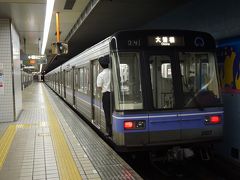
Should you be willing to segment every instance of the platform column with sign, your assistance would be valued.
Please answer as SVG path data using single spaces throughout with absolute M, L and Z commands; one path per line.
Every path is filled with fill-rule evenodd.
M 20 45 L 19 35 L 15 28 L 10 19 L 0 19 L 0 46 L 2 51 L 0 51 L 0 108 L 0 122 L 8 122 L 17 120 L 17 119 L 20 114 L 22 110 L 22 97 L 21 82 L 21 78 Z

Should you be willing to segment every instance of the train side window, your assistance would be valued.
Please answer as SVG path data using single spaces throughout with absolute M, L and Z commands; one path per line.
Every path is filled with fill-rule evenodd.
M 74 80 L 75 86 L 75 90 L 78 90 L 79 88 L 79 69 L 75 69 L 74 73 L 75 75 L 74 74 L 75 79 L 74 77 L 75 82 Z
M 68 71 L 65 71 L 65 86 L 68 87 Z
M 57 87 L 58 83 L 58 73 L 55 73 L 55 84 Z
M 88 94 L 87 93 L 89 84 L 89 69 L 85 67 L 84 70 L 84 93 Z
M 82 93 L 84 90 L 84 68 L 80 68 L 80 72 L 79 70 L 80 74 L 79 72 L 80 76 L 80 88 L 79 88 Z
M 68 80 L 68 71 L 65 71 L 65 85 L 67 88 L 69 83 Z
M 68 75 L 69 79 L 69 87 L 72 88 L 72 82 L 73 84 L 72 79 L 72 68 L 69 72 L 69 77 Z
M 93 95 L 95 96 L 97 91 L 96 88 L 96 81 L 98 73 L 98 64 L 95 62 L 94 61 L 93 68 L 93 86 L 94 84 L 93 89 Z
M 57 74 L 55 72 L 54 77 L 55 84 L 55 88 L 56 90 L 57 78 Z
M 59 74 L 60 78 L 60 86 L 62 83 L 62 74 L 61 70 Z
M 61 71 L 61 83 L 63 87 L 64 81 L 64 71 Z
M 66 80 L 66 85 L 69 89 L 71 86 L 72 81 L 71 78 L 71 71 L 66 71 L 66 78 L 67 82 Z
M 118 110 L 143 109 L 142 94 L 142 90 L 140 78 L 140 62 L 139 53 L 137 52 L 121 52 L 117 53 L 117 51 L 112 57 L 112 66 L 113 84 L 114 92 L 115 104 L 115 108 Z

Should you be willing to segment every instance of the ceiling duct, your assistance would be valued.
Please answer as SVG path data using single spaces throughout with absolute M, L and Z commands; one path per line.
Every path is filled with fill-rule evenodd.
M 66 0 L 66 2 L 64 6 L 64 9 L 67 10 L 72 10 L 72 9 L 74 5 L 76 0 Z

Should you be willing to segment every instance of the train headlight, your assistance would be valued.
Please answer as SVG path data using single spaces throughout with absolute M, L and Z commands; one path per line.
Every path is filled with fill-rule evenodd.
M 124 129 L 133 129 L 134 128 L 134 124 L 133 121 L 124 121 Z
M 127 130 L 136 130 L 145 129 L 146 125 L 146 121 L 144 120 L 137 120 L 135 121 L 124 121 L 124 129 Z
M 205 124 L 219 124 L 221 121 L 221 116 L 215 115 L 207 117 L 205 119 Z

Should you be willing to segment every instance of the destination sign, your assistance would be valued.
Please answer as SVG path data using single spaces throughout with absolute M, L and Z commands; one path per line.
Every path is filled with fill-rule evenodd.
M 151 46 L 184 46 L 184 38 L 179 36 L 149 36 L 148 39 L 148 45 Z

